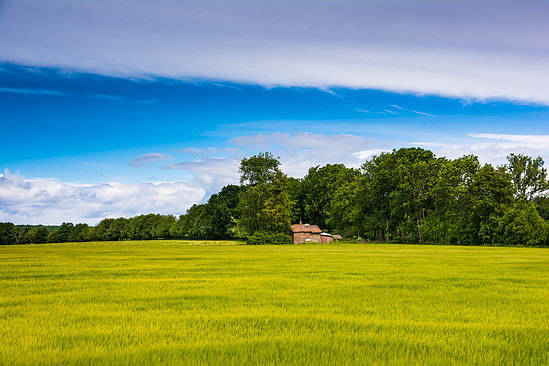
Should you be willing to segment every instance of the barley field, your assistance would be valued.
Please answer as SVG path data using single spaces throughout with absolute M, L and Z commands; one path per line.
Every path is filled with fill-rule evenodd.
M 474 247 L 365 244 L 249 246 L 228 242 L 169 241 L 49 244 L 0 247 L 0 365 L 99 364 L 132 365 L 174 364 L 195 365 L 401 365 L 419 364 L 440 365 L 545 365 L 549 364 L 549 250 L 540 248 Z

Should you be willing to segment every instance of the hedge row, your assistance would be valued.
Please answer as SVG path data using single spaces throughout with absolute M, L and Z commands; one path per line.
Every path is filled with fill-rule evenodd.
M 277 233 L 256 232 L 252 236 L 248 237 L 247 245 L 259 245 L 272 244 L 276 245 L 285 244 L 292 244 L 292 237 L 288 235 L 281 233 Z

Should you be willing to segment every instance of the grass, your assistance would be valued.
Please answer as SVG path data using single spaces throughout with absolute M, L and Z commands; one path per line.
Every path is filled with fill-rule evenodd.
M 249 246 L 223 242 L 153 241 L 148 242 L 82 243 L 12 246 L 0 246 L 0 365 L 83 364 L 152 364 L 227 365 L 254 364 L 349 365 L 382 364 L 393 365 L 430 364 L 549 365 L 549 250 L 540 248 L 509 248 L 397 245 L 315 245 Z

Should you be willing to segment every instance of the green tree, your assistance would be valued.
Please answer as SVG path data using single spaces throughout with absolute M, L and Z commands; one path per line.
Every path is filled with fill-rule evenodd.
M 75 226 L 71 223 L 63 223 L 59 228 L 49 233 L 48 238 L 48 242 L 53 243 L 60 243 L 67 242 L 70 240 L 74 227 Z
M 542 219 L 537 211 L 534 204 L 523 199 L 519 199 L 512 205 L 506 207 L 504 214 L 498 220 L 498 227 L 495 242 L 510 245 L 549 245 L 549 224 Z
M 287 187 L 287 178 L 281 171 L 277 171 L 275 178 L 270 184 L 266 185 L 266 199 L 261 212 L 262 216 L 261 219 L 263 222 L 260 226 L 263 231 L 277 233 L 289 233 L 291 224 L 291 202 L 289 198 Z
M 46 243 L 49 234 L 49 230 L 45 227 L 41 226 L 37 228 L 36 229 L 36 233 L 35 231 L 34 237 L 31 242 L 34 243 L 39 244 Z
M 289 200 L 292 202 L 291 209 L 291 222 L 296 223 L 305 218 L 305 193 L 303 185 L 301 180 L 296 178 L 291 177 L 287 177 L 287 187 Z
M 374 156 L 362 165 L 363 175 L 359 185 L 357 201 L 359 206 L 359 212 L 361 228 L 364 236 L 375 240 L 384 239 L 389 242 L 393 224 L 393 209 L 396 205 L 393 192 L 397 189 L 392 173 L 395 169 L 397 164 L 396 157 L 391 153 L 383 153 L 380 155 Z
M 422 234 L 421 230 L 427 214 L 432 209 L 434 178 L 434 173 L 439 165 L 440 161 L 436 160 L 432 152 L 419 148 L 408 148 L 395 151 L 397 162 L 396 170 L 393 173 L 396 189 L 392 194 L 397 204 L 393 209 L 393 214 L 397 219 L 399 223 L 398 229 L 400 237 L 407 241 L 418 242 L 422 242 Z
M 208 237 L 209 229 L 207 225 L 204 221 L 205 214 L 204 213 L 207 207 L 206 203 L 199 205 L 193 205 L 188 211 L 185 218 L 186 222 L 185 226 L 186 230 L 185 237 L 189 239 L 207 239 Z
M 291 214 L 291 202 L 288 195 L 287 178 L 278 168 L 280 164 L 278 158 L 274 158 L 270 153 L 266 152 L 247 158 L 242 159 L 239 171 L 241 175 L 240 182 L 245 185 L 240 194 L 238 209 L 239 215 L 237 232 L 245 232 L 249 236 L 258 231 L 274 232 L 279 230 L 284 232 L 288 231 Z
M 7 222 L 5 223 L 0 223 L 0 245 L 7 245 L 16 244 L 17 233 L 17 229 L 15 225 L 12 223 Z
M 537 210 L 539 214 L 544 220 L 549 221 L 549 195 L 543 195 L 545 196 L 540 196 L 536 197 L 533 201 Z
M 378 233 L 382 233 L 387 242 L 392 238 L 408 241 L 422 241 L 421 230 L 427 211 L 432 207 L 432 171 L 436 165 L 433 163 L 434 153 L 420 148 L 404 148 L 376 156 L 362 165 L 363 177 L 358 192 L 359 209 L 362 216 L 362 227 L 367 237 L 378 238 Z
M 358 170 L 346 167 L 342 164 L 329 164 L 322 167 L 317 166 L 309 169 L 308 174 L 303 178 L 302 185 L 302 189 L 304 193 L 304 215 L 303 219 L 308 222 L 330 230 L 343 227 L 345 223 L 337 221 L 341 218 L 336 210 L 342 206 L 334 200 L 338 190 L 346 191 L 346 193 L 353 194 L 354 192 L 343 188 L 353 183 L 361 174 Z
M 247 187 L 241 193 L 239 203 L 239 214 L 240 218 L 238 221 L 238 226 L 240 231 L 245 232 L 250 235 L 257 231 L 261 231 L 262 217 L 262 211 L 266 197 L 266 188 L 267 184 L 255 184 L 257 185 Z
M 171 216 L 167 216 L 158 214 L 149 214 L 145 215 L 142 215 L 129 219 L 127 230 L 127 235 L 129 239 L 136 240 L 144 240 L 161 239 L 169 238 L 170 234 L 169 229 L 171 225 L 175 222 L 175 218 Z
M 348 237 L 355 237 L 360 235 L 358 203 L 358 194 L 361 175 L 358 170 L 353 169 L 345 181 L 342 181 L 340 186 L 334 192 L 330 201 L 326 221 L 326 225 L 332 234 L 339 234 Z
M 128 228 L 130 219 L 122 218 L 112 219 L 114 218 L 108 218 L 102 220 L 97 226 L 93 228 L 91 237 L 95 240 L 104 241 L 116 241 L 120 240 L 129 239 L 128 234 Z
M 242 158 L 239 169 L 240 177 L 240 183 L 250 186 L 254 186 L 258 184 L 265 184 L 273 181 L 279 168 L 280 162 L 278 156 L 276 159 L 270 152 L 263 152 L 248 158 Z
M 233 238 L 236 234 L 234 229 L 236 225 L 236 221 L 239 217 L 238 208 L 239 197 L 242 187 L 234 185 L 230 185 L 223 187 L 219 193 L 209 198 L 208 205 L 208 209 L 206 210 L 212 219 L 210 221 L 210 226 L 212 229 L 212 239 L 224 239 Z
M 436 167 L 431 171 L 434 181 L 434 185 L 432 189 L 433 210 L 426 216 L 423 228 L 424 241 L 438 243 L 460 243 L 462 239 L 461 235 L 464 219 L 472 208 L 471 198 L 469 192 L 472 180 L 480 168 L 477 156 L 469 155 L 453 160 L 437 159 Z
M 525 199 L 530 201 L 537 195 L 541 194 L 549 189 L 549 183 L 547 180 L 547 170 L 543 167 L 544 162 L 540 156 L 534 159 L 530 157 L 522 154 L 511 154 L 507 157 L 508 163 L 504 166 L 511 177 L 515 197 L 519 199 Z
M 91 237 L 90 227 L 86 224 L 80 223 L 76 225 L 75 225 L 70 234 L 68 241 L 75 242 L 81 242 L 90 241 Z
M 499 219 L 503 216 L 505 210 L 513 201 L 513 190 L 512 185 L 504 169 L 502 168 L 496 169 L 487 163 L 474 175 L 468 194 L 470 197 L 470 203 L 467 212 L 464 212 L 463 225 L 464 230 L 462 234 L 464 243 L 471 244 L 494 243 Z
M 280 164 L 279 159 L 274 157 L 270 152 L 263 152 L 256 155 L 242 159 L 239 167 L 240 179 L 240 183 L 246 186 L 246 191 L 241 193 L 239 203 L 240 220 L 238 222 L 241 230 L 246 231 L 248 235 L 252 235 L 256 231 L 260 230 L 261 220 L 261 211 L 263 207 L 265 199 L 265 191 L 266 185 L 272 182 L 275 178 Z

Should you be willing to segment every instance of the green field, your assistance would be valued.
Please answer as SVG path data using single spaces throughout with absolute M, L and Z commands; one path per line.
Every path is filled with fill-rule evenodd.
M 0 365 L 79 364 L 215 364 L 299 364 L 303 365 L 430 364 L 549 364 L 549 250 L 538 248 L 513 248 L 399 245 L 315 245 L 251 246 L 220 242 L 155 241 L 139 242 L 50 244 L 0 247 Z

